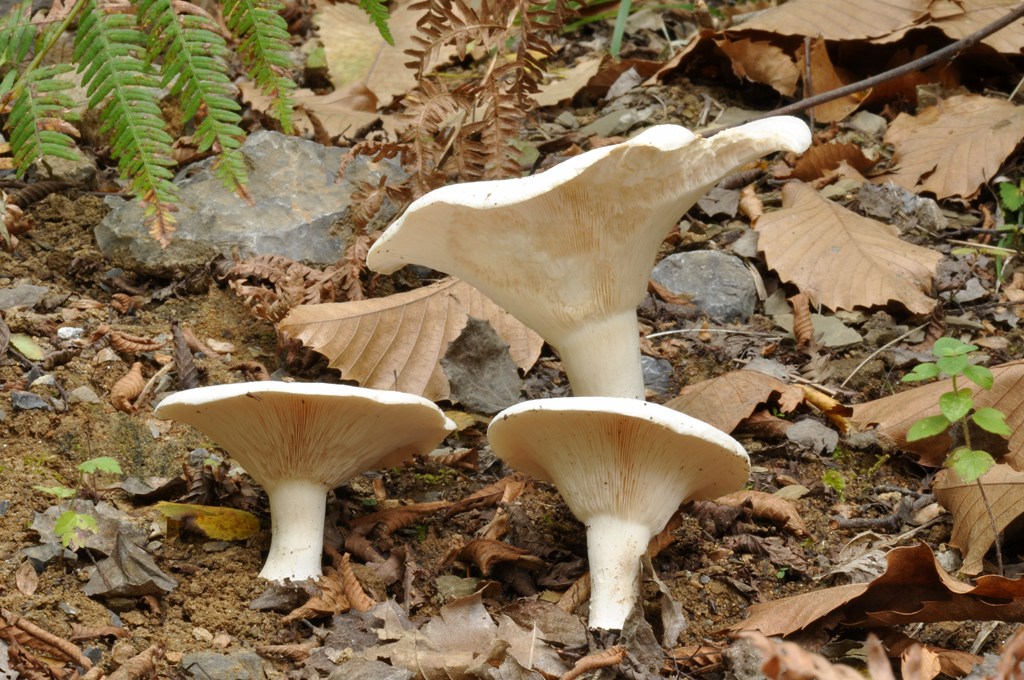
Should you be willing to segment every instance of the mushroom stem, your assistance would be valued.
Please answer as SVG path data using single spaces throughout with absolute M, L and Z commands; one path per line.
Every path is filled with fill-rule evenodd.
M 610 396 L 644 400 L 645 392 L 642 372 L 640 344 L 636 313 L 633 309 L 606 318 L 589 320 L 559 339 L 556 347 L 575 396 Z
M 647 550 L 652 535 L 650 529 L 645 525 L 610 515 L 599 515 L 587 519 L 588 554 L 591 582 L 591 594 L 589 620 L 589 627 L 611 630 L 621 630 L 639 595 L 640 560 Z
M 287 578 L 294 580 L 317 579 L 323 574 L 321 565 L 326 507 L 326 499 L 329 488 L 323 484 L 303 479 L 289 479 L 276 482 L 267 489 L 270 505 L 272 536 L 270 550 L 260 576 L 265 579 L 282 582 Z

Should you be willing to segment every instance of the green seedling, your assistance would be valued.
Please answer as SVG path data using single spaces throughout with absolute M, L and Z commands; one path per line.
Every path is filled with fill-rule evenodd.
M 827 486 L 835 491 L 840 502 L 845 502 L 845 495 L 846 481 L 842 474 L 837 470 L 826 470 L 822 476 L 822 482 Z
M 1003 216 L 1002 223 L 996 228 L 1000 233 L 1000 238 L 996 245 L 1002 248 L 1008 248 L 1020 253 L 1024 245 L 1024 177 L 1018 183 L 1003 182 L 998 185 L 999 201 Z M 1002 279 L 1005 273 L 1004 268 L 1006 258 L 1002 256 L 996 256 L 996 274 L 998 279 Z
M 987 368 L 970 363 L 973 353 L 979 349 L 976 345 L 964 343 L 954 338 L 944 337 L 935 342 L 932 352 L 937 361 L 921 363 L 903 378 L 903 382 L 914 382 L 946 377 L 951 380 L 952 389 L 940 395 L 938 400 L 939 414 L 918 419 L 908 430 L 906 440 L 911 442 L 942 434 L 954 424 L 959 424 L 962 430 L 964 443 L 949 453 L 944 464 L 966 483 L 976 483 L 989 516 L 994 532 L 998 536 L 995 519 L 980 478 L 996 463 L 993 457 L 988 451 L 972 448 L 969 421 L 988 433 L 1009 437 L 1011 433 L 1003 412 L 993 407 L 976 407 L 974 401 L 975 391 L 962 383 L 964 379 L 982 389 L 991 389 L 994 382 L 993 374 Z M 995 543 L 998 565 L 1002 573 L 1002 556 L 998 538 Z
M 77 466 L 79 474 L 79 488 L 72 488 L 61 485 L 51 486 L 35 485 L 35 489 L 56 497 L 61 500 L 70 499 L 69 508 L 60 515 L 54 525 L 54 533 L 61 541 L 63 547 L 77 550 L 83 545 L 89 534 L 98 533 L 97 519 L 90 514 L 75 512 L 71 507 L 80 490 L 84 487 L 89 489 L 92 494 L 96 492 L 94 476 L 99 473 L 120 475 L 124 473 L 116 459 L 104 456 L 87 460 Z

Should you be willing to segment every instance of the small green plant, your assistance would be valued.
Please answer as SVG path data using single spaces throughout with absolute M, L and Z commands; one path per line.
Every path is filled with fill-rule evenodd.
M 997 245 L 1002 248 L 1012 249 L 1020 253 L 1024 247 L 1024 177 L 1016 183 L 1010 182 L 1001 182 L 998 186 L 1000 204 L 1003 214 L 1002 223 L 997 228 L 1001 235 Z M 996 274 L 998 279 L 1002 279 L 1005 273 L 1003 269 L 1005 258 L 997 254 L 996 261 Z
M 827 486 L 835 491 L 840 502 L 845 502 L 845 494 L 846 482 L 844 476 L 837 470 L 831 469 L 825 471 L 822 476 L 822 482 Z
M 995 534 L 996 523 L 981 478 L 996 462 L 988 451 L 972 448 L 969 422 L 990 433 L 1008 437 L 1011 433 L 1003 412 L 993 407 L 976 407 L 974 403 L 974 390 L 961 381 L 965 379 L 982 389 L 991 389 L 994 382 L 993 374 L 986 368 L 969 362 L 979 347 L 946 336 L 935 342 L 932 353 L 936 360 L 919 364 L 903 378 L 903 382 L 917 382 L 946 376 L 952 381 L 951 390 L 941 394 L 938 400 L 939 414 L 918 419 L 908 430 L 905 440 L 912 442 L 941 434 L 955 424 L 960 424 L 964 444 L 956 448 L 947 457 L 945 465 L 967 484 L 976 482 Z M 1002 560 L 1000 544 L 997 539 L 995 545 L 1000 572 L 1002 572 Z
M 62 500 L 69 499 L 68 508 L 58 518 L 54 526 L 54 534 L 60 539 L 63 546 L 75 550 L 81 547 L 89 534 L 95 534 L 98 530 L 96 518 L 89 514 L 75 512 L 72 508 L 75 499 L 83 487 L 87 487 L 94 495 L 96 490 L 94 476 L 99 473 L 120 475 L 124 473 L 116 459 L 104 456 L 87 460 L 77 466 L 79 474 L 79 488 L 71 488 L 63 485 L 49 486 L 36 485 L 34 488 Z

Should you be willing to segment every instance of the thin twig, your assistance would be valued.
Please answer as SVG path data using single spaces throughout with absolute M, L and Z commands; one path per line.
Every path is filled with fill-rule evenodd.
M 856 93 L 952 58 L 961 52 L 972 47 L 988 36 L 1024 17 L 1024 3 L 1020 3 L 1016 8 L 997 20 L 955 42 L 930 54 L 879 74 L 824 93 L 806 98 L 775 110 L 749 118 L 744 123 L 759 120 L 774 116 L 799 113 L 822 104 Z M 743 123 L 738 123 L 702 132 L 702 136 L 709 137 L 730 128 L 736 127 Z
M 883 345 L 866 357 L 849 375 L 840 385 L 842 389 L 865 365 L 879 354 L 895 344 L 905 339 L 914 333 L 924 329 L 930 324 L 926 323 L 912 329 Z

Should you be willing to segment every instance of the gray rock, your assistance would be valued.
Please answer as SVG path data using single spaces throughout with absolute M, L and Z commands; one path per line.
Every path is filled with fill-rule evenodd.
M 354 658 L 341 664 L 328 676 L 328 680 L 409 680 L 413 677 L 413 673 L 406 669 L 394 667 L 380 661 Z
M 101 403 L 101 399 L 91 387 L 87 386 L 81 386 L 71 391 L 68 396 L 68 404 L 85 403 Z
M 651 278 L 657 288 L 667 291 L 671 295 L 690 302 L 710 317 L 722 321 L 746 321 L 753 312 L 758 298 L 753 278 L 740 259 L 718 251 L 696 251 L 673 254 L 665 258 L 652 271 Z
M 441 361 L 445 373 L 449 380 L 452 400 L 459 403 L 472 412 L 494 414 L 517 402 L 523 385 L 514 362 L 509 353 L 509 345 L 497 334 L 486 320 L 470 318 L 458 338 L 451 343 Z
M 659 395 L 665 395 L 670 387 L 674 371 L 671 362 L 664 359 L 651 357 L 642 354 L 641 361 L 644 382 L 646 388 L 653 391 Z
M 0 289 L 0 309 L 5 311 L 14 307 L 21 307 L 32 308 L 41 301 L 48 291 L 46 287 L 27 284 L 12 287 Z
M 851 128 L 860 132 L 868 136 L 880 139 L 885 133 L 887 126 L 887 122 L 885 118 L 876 114 L 866 111 L 860 111 L 847 121 L 847 125 Z
M 204 680 L 215 677 L 219 680 L 261 680 L 266 678 L 261 658 L 254 652 L 248 651 L 240 651 L 225 654 L 210 652 L 196 652 L 184 655 L 179 667 L 192 678 Z
M 823 455 L 833 452 L 840 441 L 838 433 L 817 420 L 808 418 L 796 422 L 785 431 L 787 439 L 801 447 Z
M 94 185 L 97 169 L 95 161 L 79 152 L 75 152 L 78 158 L 74 160 L 50 156 L 35 161 L 32 165 L 30 171 L 32 177 L 38 181 L 57 181 L 70 183 L 82 187 L 90 187 Z
M 124 259 L 136 266 L 167 268 L 205 263 L 217 254 L 230 255 L 235 248 L 242 257 L 261 254 L 275 254 L 316 263 L 334 263 L 341 257 L 352 231 L 347 221 L 352 194 L 359 182 L 377 183 L 382 172 L 402 180 L 406 175 L 394 159 L 375 164 L 360 155 L 347 164 L 344 176 L 339 182 L 337 174 L 347 151 L 268 131 L 257 131 L 241 146 L 249 169 L 249 188 L 255 205 L 250 205 L 228 190 L 212 170 L 212 159 L 191 166 L 174 178 L 181 192 L 177 229 L 170 245 L 165 250 L 146 233 L 140 202 L 109 198 L 115 208 L 95 229 L 96 242 L 105 254 Z M 395 209 L 388 201 L 370 228 L 382 226 L 394 216 Z
M 16 390 L 11 392 L 11 399 L 13 410 L 51 410 L 52 406 L 43 398 L 31 392 L 19 391 Z
M 857 200 L 864 214 L 892 223 L 904 231 L 914 228 L 919 228 L 929 231 L 941 231 L 947 227 L 948 221 L 935 200 L 917 195 L 893 184 L 877 185 L 865 182 L 857 193 Z

